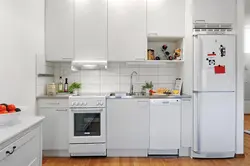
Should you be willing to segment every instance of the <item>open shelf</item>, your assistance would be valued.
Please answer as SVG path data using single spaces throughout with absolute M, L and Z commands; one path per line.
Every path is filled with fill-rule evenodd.
M 178 62 L 183 61 L 184 57 L 183 56 L 183 47 L 184 37 L 178 37 L 180 36 L 172 37 L 154 36 L 148 36 L 148 38 L 147 47 L 150 51 L 147 53 L 152 55 L 148 56 L 150 55 L 147 55 L 147 59 L 153 61 L 149 58 L 155 57 L 153 58 L 157 58 L 161 59 L 156 61 L 167 61 L 161 63 L 167 63 L 171 62 L 172 63 L 176 61 Z M 181 51 L 180 56 L 175 56 L 175 54 L 174 54 L 176 49 L 180 49 Z M 165 45 L 168 47 L 165 49 L 163 49 L 163 45 Z M 173 60 L 170 59 L 173 58 Z
M 140 61 L 126 62 L 127 65 L 158 65 L 162 64 L 175 63 L 182 63 L 185 61 L 183 60 L 143 60 L 145 61 Z

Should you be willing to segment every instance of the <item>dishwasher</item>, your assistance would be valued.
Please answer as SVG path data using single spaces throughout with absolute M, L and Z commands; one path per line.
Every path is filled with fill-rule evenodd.
M 181 131 L 181 99 L 151 99 L 150 102 L 150 144 L 148 154 L 150 156 L 177 156 L 179 155 Z

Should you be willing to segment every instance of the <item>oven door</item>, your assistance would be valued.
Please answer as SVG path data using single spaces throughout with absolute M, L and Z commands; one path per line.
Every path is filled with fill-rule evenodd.
M 69 127 L 70 127 L 69 131 L 70 137 L 69 136 L 70 143 L 105 143 L 106 141 L 106 125 L 105 108 L 73 108 L 70 110 L 69 121 Z

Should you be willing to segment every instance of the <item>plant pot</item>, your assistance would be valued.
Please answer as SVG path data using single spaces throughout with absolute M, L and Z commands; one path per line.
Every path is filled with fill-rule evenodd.
M 79 94 L 79 89 L 74 89 L 73 91 L 73 95 L 76 96 L 80 95 Z
M 148 97 L 150 94 L 150 90 L 152 89 L 145 89 L 145 92 Z

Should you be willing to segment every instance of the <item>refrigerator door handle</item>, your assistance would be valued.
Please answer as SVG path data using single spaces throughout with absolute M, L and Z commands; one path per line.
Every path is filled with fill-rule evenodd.
M 194 114 L 193 129 L 193 150 L 194 152 L 199 154 L 200 152 L 200 115 L 198 107 L 198 93 L 194 93 Z

